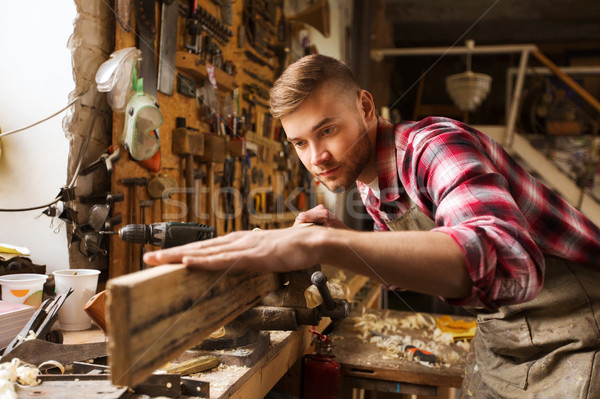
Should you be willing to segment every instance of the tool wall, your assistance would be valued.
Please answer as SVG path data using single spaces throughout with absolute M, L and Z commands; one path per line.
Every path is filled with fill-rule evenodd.
M 115 167 L 111 179 L 112 191 L 125 193 L 124 201 L 114 203 L 113 214 L 122 214 L 122 224 L 143 223 L 147 224 L 165 221 L 188 221 L 214 226 L 218 237 L 234 230 L 284 227 L 293 224 L 296 210 L 307 210 L 310 179 L 287 141 L 279 123 L 271 118 L 268 109 L 268 90 L 287 62 L 288 29 L 280 2 L 263 0 L 135 1 L 117 0 L 116 5 L 115 50 L 136 47 L 142 51 L 137 76 L 143 79 L 143 91 L 155 98 L 162 117 L 162 125 L 149 133 L 159 138 L 160 148 L 151 158 L 134 160 L 135 145 L 143 145 L 142 127 L 154 119 L 149 116 L 153 108 L 130 102 L 123 112 L 113 114 L 113 144 L 122 145 L 123 157 Z M 157 248 L 122 242 L 118 236 L 110 236 L 110 278 L 142 269 L 141 256 L 143 251 Z M 123 140 L 132 131 L 140 134 L 132 139 Z

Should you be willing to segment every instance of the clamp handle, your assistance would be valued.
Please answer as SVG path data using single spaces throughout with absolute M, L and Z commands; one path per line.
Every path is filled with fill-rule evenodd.
M 311 281 L 317 288 L 319 292 L 323 299 L 323 303 L 326 309 L 331 311 L 331 310 L 335 309 L 336 305 L 327 286 L 327 278 L 325 274 L 320 271 L 315 271 L 311 276 Z

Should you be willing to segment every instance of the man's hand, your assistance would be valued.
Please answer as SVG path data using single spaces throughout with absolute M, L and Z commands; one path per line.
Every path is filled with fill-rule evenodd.
M 286 229 L 262 231 L 244 231 L 234 232 L 218 238 L 202 241 L 158 251 L 146 253 L 143 258 L 147 265 L 156 265 L 181 263 L 192 268 L 207 270 L 227 270 L 231 268 L 259 271 L 282 272 L 305 269 L 317 263 L 320 256 L 318 250 L 321 233 L 325 233 L 328 229 L 318 226 L 294 227 Z
M 345 229 L 349 229 L 346 225 L 336 218 L 337 217 L 321 204 L 320 204 L 315 207 L 305 212 L 299 213 L 294 223 L 294 226 L 304 223 L 313 223 L 327 227 Z
M 313 225 L 301 225 L 290 228 L 275 230 L 234 232 L 222 237 L 144 254 L 144 260 L 149 266 L 182 263 L 190 268 L 211 271 L 227 271 L 231 269 L 267 272 L 286 272 L 305 269 L 319 263 L 323 263 L 375 278 L 389 286 L 409 287 L 413 291 L 451 298 L 464 298 L 471 295 L 472 283 L 466 265 L 466 259 L 462 250 L 452 237 L 442 232 L 407 231 L 403 232 L 358 232 L 347 229 L 334 229 Z

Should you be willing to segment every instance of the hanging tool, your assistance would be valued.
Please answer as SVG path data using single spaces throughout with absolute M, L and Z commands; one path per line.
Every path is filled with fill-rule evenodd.
M 250 161 L 248 153 L 243 157 L 240 160 L 242 167 L 242 184 L 241 188 L 242 200 L 242 216 L 241 220 L 242 226 L 242 230 L 249 230 L 249 204 L 248 204 L 250 188 Z
M 163 199 L 170 198 L 171 195 L 176 192 L 177 182 L 171 177 L 167 175 L 160 175 L 152 177 L 148 182 L 147 189 L 148 196 L 153 199 Z
M 192 78 L 187 76 L 180 73 L 177 73 L 176 77 L 177 81 L 177 92 L 182 95 L 191 98 L 196 98 L 196 92 L 197 82 Z
M 140 201 L 140 210 L 142 217 L 142 224 L 146 224 L 146 219 L 145 214 L 146 208 L 151 207 L 153 204 L 153 200 L 142 200 L 144 201 Z M 146 268 L 146 266 L 143 260 L 143 257 L 145 253 L 146 247 L 145 249 L 145 244 L 140 245 L 140 270 L 142 270 Z
M 250 61 L 261 66 L 267 66 L 269 69 L 274 70 L 274 67 L 270 64 L 252 52 L 248 50 L 247 49 L 244 53 L 248 59 Z
M 259 214 L 263 214 L 267 212 L 266 199 L 266 192 L 261 192 L 254 194 L 253 201 L 253 205 L 254 205 L 253 209 L 254 213 Z
M 263 84 L 268 87 L 271 87 L 273 83 L 273 82 L 267 79 L 262 78 L 258 75 L 245 68 L 243 68 L 243 71 L 249 76 L 255 80 Z
M 120 27 L 127 33 L 131 31 L 131 0 L 116 0 L 115 2 L 116 14 L 116 18 Z
M 179 116 L 176 120 L 176 128 L 173 132 L 172 139 L 172 152 L 178 155 L 185 157 L 185 170 L 187 217 L 187 221 L 192 221 L 197 210 L 194 207 L 195 188 L 194 181 L 194 157 L 204 155 L 204 136 L 196 129 L 186 127 L 186 119 Z
M 100 167 L 104 165 L 109 176 L 111 175 L 113 170 L 113 166 L 121 157 L 120 146 L 112 146 L 104 153 L 95 161 L 94 161 L 80 171 L 79 175 L 84 176 L 90 173 Z
M 173 95 L 175 71 L 175 65 L 177 41 L 178 13 L 179 2 L 174 0 L 162 0 L 161 24 L 160 39 L 160 50 L 158 72 L 158 91 L 170 96 Z
M 223 197 L 223 205 L 225 213 L 224 227 L 224 231 L 228 233 L 228 221 L 231 220 L 231 231 L 236 231 L 235 212 L 235 198 L 234 191 L 235 163 L 236 165 L 235 158 L 229 157 L 225 159 L 223 175 L 221 182 L 221 190 Z
M 144 177 L 140 177 L 138 178 L 128 178 L 120 180 L 122 184 L 128 187 L 128 193 L 127 197 L 128 205 L 128 223 L 133 224 L 138 223 L 137 210 L 137 206 L 139 202 L 139 188 L 147 186 L 148 179 Z M 127 250 L 127 266 L 130 272 L 134 271 L 136 263 L 135 260 L 135 255 L 133 249 L 128 247 Z M 104 231 L 99 233 L 104 234 Z
M 137 6 L 136 13 L 136 24 L 139 35 L 139 42 L 138 46 L 142 53 L 141 71 L 140 75 L 144 80 L 144 90 L 156 98 L 157 96 L 157 76 L 156 55 L 154 45 L 155 41 L 156 29 L 155 0 L 139 0 L 135 2 Z
M 229 42 L 230 38 L 233 36 L 233 32 L 228 28 L 220 21 L 202 7 L 198 7 L 198 14 L 200 21 L 205 29 L 209 35 L 216 39 L 220 44 L 225 45 Z
M 233 13 L 232 0 L 222 0 L 221 5 L 221 14 L 223 22 L 227 25 L 231 26 L 233 23 Z
M 269 109 L 269 105 L 265 103 L 260 101 L 252 94 L 246 93 L 242 93 L 242 98 L 248 103 L 252 105 L 258 105 L 268 110 Z M 252 115 L 252 111 L 249 111 L 250 115 Z
M 147 243 L 162 248 L 168 248 L 193 242 L 209 239 L 215 237 L 215 228 L 211 226 L 195 223 L 173 222 L 162 222 L 149 225 L 143 224 L 132 224 L 124 226 L 117 232 L 101 232 L 101 234 L 118 234 L 123 241 L 136 244 L 143 244 Z
M 244 90 L 259 97 L 268 101 L 270 99 L 268 90 L 263 89 L 254 83 L 250 84 L 245 84 L 242 85 L 242 86 Z
M 143 187 L 147 186 L 148 179 L 144 177 L 140 177 L 138 178 L 130 178 L 122 179 L 120 182 L 128 188 L 128 194 L 127 198 L 128 202 L 129 214 L 128 220 L 130 224 L 137 223 L 136 212 L 136 206 L 139 201 L 139 191 L 138 187 Z
M 205 215 L 202 211 L 201 202 L 202 184 L 203 180 L 206 176 L 206 173 L 201 169 L 197 169 L 193 171 L 193 175 L 195 199 L 194 207 L 195 211 L 195 216 L 198 218 L 202 217 L 202 219 L 205 219 Z
M 190 0 L 189 15 L 186 24 L 186 40 L 185 47 L 193 53 L 201 55 L 202 51 L 202 36 L 203 28 L 200 22 L 198 12 L 198 0 Z
M 96 231 L 104 230 L 107 222 L 110 221 L 113 226 L 117 219 L 110 218 L 110 213 L 113 208 L 115 202 L 119 202 L 124 200 L 124 193 L 112 193 L 110 192 L 99 195 L 94 195 L 79 197 L 82 204 L 93 204 L 90 209 L 88 221 L 89 225 Z

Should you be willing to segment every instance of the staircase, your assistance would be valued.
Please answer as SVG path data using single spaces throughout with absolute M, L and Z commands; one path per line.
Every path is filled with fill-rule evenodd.
M 506 149 L 509 153 L 517 158 L 524 168 L 534 175 L 546 185 L 557 193 L 568 202 L 579 209 L 585 215 L 597 225 L 600 226 L 600 204 L 583 189 L 577 186 L 574 181 L 555 165 L 544 153 L 533 147 L 525 136 L 519 133 L 515 132 L 513 142 L 511 147 Z M 473 127 L 487 135 L 499 143 L 502 143 L 506 130 L 506 125 L 474 125 Z

